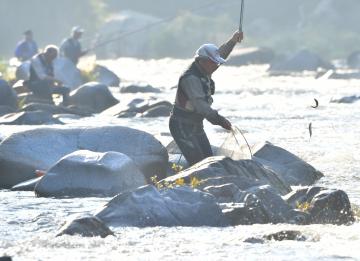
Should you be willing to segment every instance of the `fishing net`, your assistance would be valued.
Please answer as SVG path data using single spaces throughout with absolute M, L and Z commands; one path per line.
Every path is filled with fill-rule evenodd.
M 244 135 L 238 127 L 234 126 L 233 127 L 231 131 L 225 139 L 223 143 L 214 154 L 218 156 L 226 156 L 234 160 L 247 159 L 251 159 L 252 157 L 252 152 L 250 147 Z

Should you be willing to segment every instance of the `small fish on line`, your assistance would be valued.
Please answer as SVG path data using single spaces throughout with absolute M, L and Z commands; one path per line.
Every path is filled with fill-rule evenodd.
M 313 108 L 317 108 L 319 105 L 319 103 L 317 99 L 315 98 L 314 97 L 315 105 L 316 106 L 310 106 Z
M 310 139 L 312 136 L 312 123 L 309 123 L 308 129 L 309 131 Z

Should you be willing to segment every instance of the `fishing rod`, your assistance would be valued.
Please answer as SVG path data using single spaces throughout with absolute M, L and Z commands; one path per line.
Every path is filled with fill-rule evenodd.
M 243 25 L 244 9 L 244 0 L 241 0 L 241 4 L 240 15 L 239 30 L 239 32 L 243 32 Z
M 151 23 L 145 26 L 132 31 L 122 33 L 119 35 L 109 40 L 96 44 L 92 47 L 88 49 L 88 51 L 92 51 L 98 48 L 106 45 L 119 40 L 121 39 L 140 32 L 145 31 L 151 28 L 164 23 L 169 22 L 175 19 L 180 16 L 182 15 L 180 14 L 178 15 L 171 16 L 169 17 L 153 23 Z M 213 1 L 213 2 L 188 10 L 191 12 L 197 12 L 204 9 L 214 6 L 219 5 L 224 3 L 217 1 Z M 242 11 L 243 9 L 243 1 L 245 0 L 242 0 Z M 241 19 L 241 25 L 242 23 L 242 17 Z M 232 1 L 230 2 L 236 2 L 234 1 L 236 0 Z

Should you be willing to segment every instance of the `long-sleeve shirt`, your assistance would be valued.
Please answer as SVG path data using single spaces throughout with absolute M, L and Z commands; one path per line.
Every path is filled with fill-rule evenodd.
M 202 69 L 200 65 L 196 61 L 195 63 L 198 69 L 199 69 L 203 76 L 202 78 L 199 78 L 194 75 L 188 75 L 182 78 L 179 83 L 179 88 L 182 88 L 188 98 L 188 102 L 185 104 L 185 111 L 195 112 L 203 116 L 208 120 L 212 122 L 216 120 L 218 116 L 218 112 L 210 107 L 214 101 L 211 97 L 211 93 L 205 93 L 202 82 L 209 86 L 208 90 L 211 90 L 210 85 L 212 81 L 211 76 L 206 74 Z M 219 52 L 222 58 L 224 59 L 228 58 L 234 47 L 237 43 L 230 40 L 225 43 L 219 47 Z M 174 104 L 179 103 L 178 96 Z
M 68 38 L 63 41 L 60 47 L 60 55 L 69 59 L 76 65 L 78 63 L 79 59 L 82 55 L 81 45 L 79 41 L 76 39 L 72 38 Z
M 23 40 L 18 43 L 15 50 L 15 57 L 16 57 L 21 61 L 25 61 L 31 59 L 34 55 L 38 53 L 38 48 L 37 44 L 33 41 Z

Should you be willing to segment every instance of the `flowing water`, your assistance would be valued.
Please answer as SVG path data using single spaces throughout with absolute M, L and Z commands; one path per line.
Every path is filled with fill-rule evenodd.
M 116 235 L 105 238 L 55 237 L 56 233 L 64 222 L 84 213 L 92 213 L 107 202 L 110 198 L 91 198 L 57 199 L 36 198 L 32 192 L 12 192 L 3 189 L 0 193 L 0 254 L 12 255 L 15 260 L 119 260 L 123 258 L 134 260 L 173 260 L 177 259 L 222 260 L 288 260 L 299 259 L 324 260 L 333 259 L 360 260 L 360 225 L 358 221 L 349 226 L 320 225 L 298 226 L 284 224 L 276 225 L 257 225 L 222 228 L 210 228 L 206 227 L 194 228 L 179 227 L 169 228 L 158 227 L 152 228 L 113 228 Z M 347 192 L 351 201 L 359 216 L 360 196 L 360 112 L 360 102 L 352 104 L 342 104 L 330 103 L 331 98 L 359 94 L 360 80 L 336 80 L 316 79 L 310 74 L 270 77 L 265 64 L 260 66 L 230 67 L 223 66 L 213 76 L 217 86 L 214 105 L 222 115 L 227 117 L 244 132 L 250 144 L 255 144 L 267 141 L 291 151 L 324 173 L 324 177 L 316 185 L 341 189 Z M 178 76 L 192 60 L 163 59 L 146 61 L 128 58 L 123 59 L 100 62 L 117 73 L 122 79 L 124 84 L 140 83 L 162 88 L 162 94 L 120 94 L 118 88 L 111 88 L 115 96 L 123 102 L 134 97 L 156 97 L 173 102 Z M 128 126 L 148 131 L 165 143 L 170 141 L 167 118 L 146 119 L 142 118 L 122 119 L 98 116 L 77 121 L 68 119 L 68 124 L 80 126 L 95 126 L 107 124 Z M 271 241 L 260 244 L 244 243 L 245 239 L 285 230 L 300 230 L 309 239 L 303 242 L 291 241 Z M 219 146 L 228 134 L 219 127 L 206 123 L 205 128 L 212 143 Z M 34 127 L 21 126 L 11 127 L 1 126 L 0 136 L 4 137 L 15 131 Z M 314 97 L 319 101 L 319 107 L 315 109 L 311 107 L 315 105 Z M 312 137 L 310 138 L 308 126 L 312 124 Z

